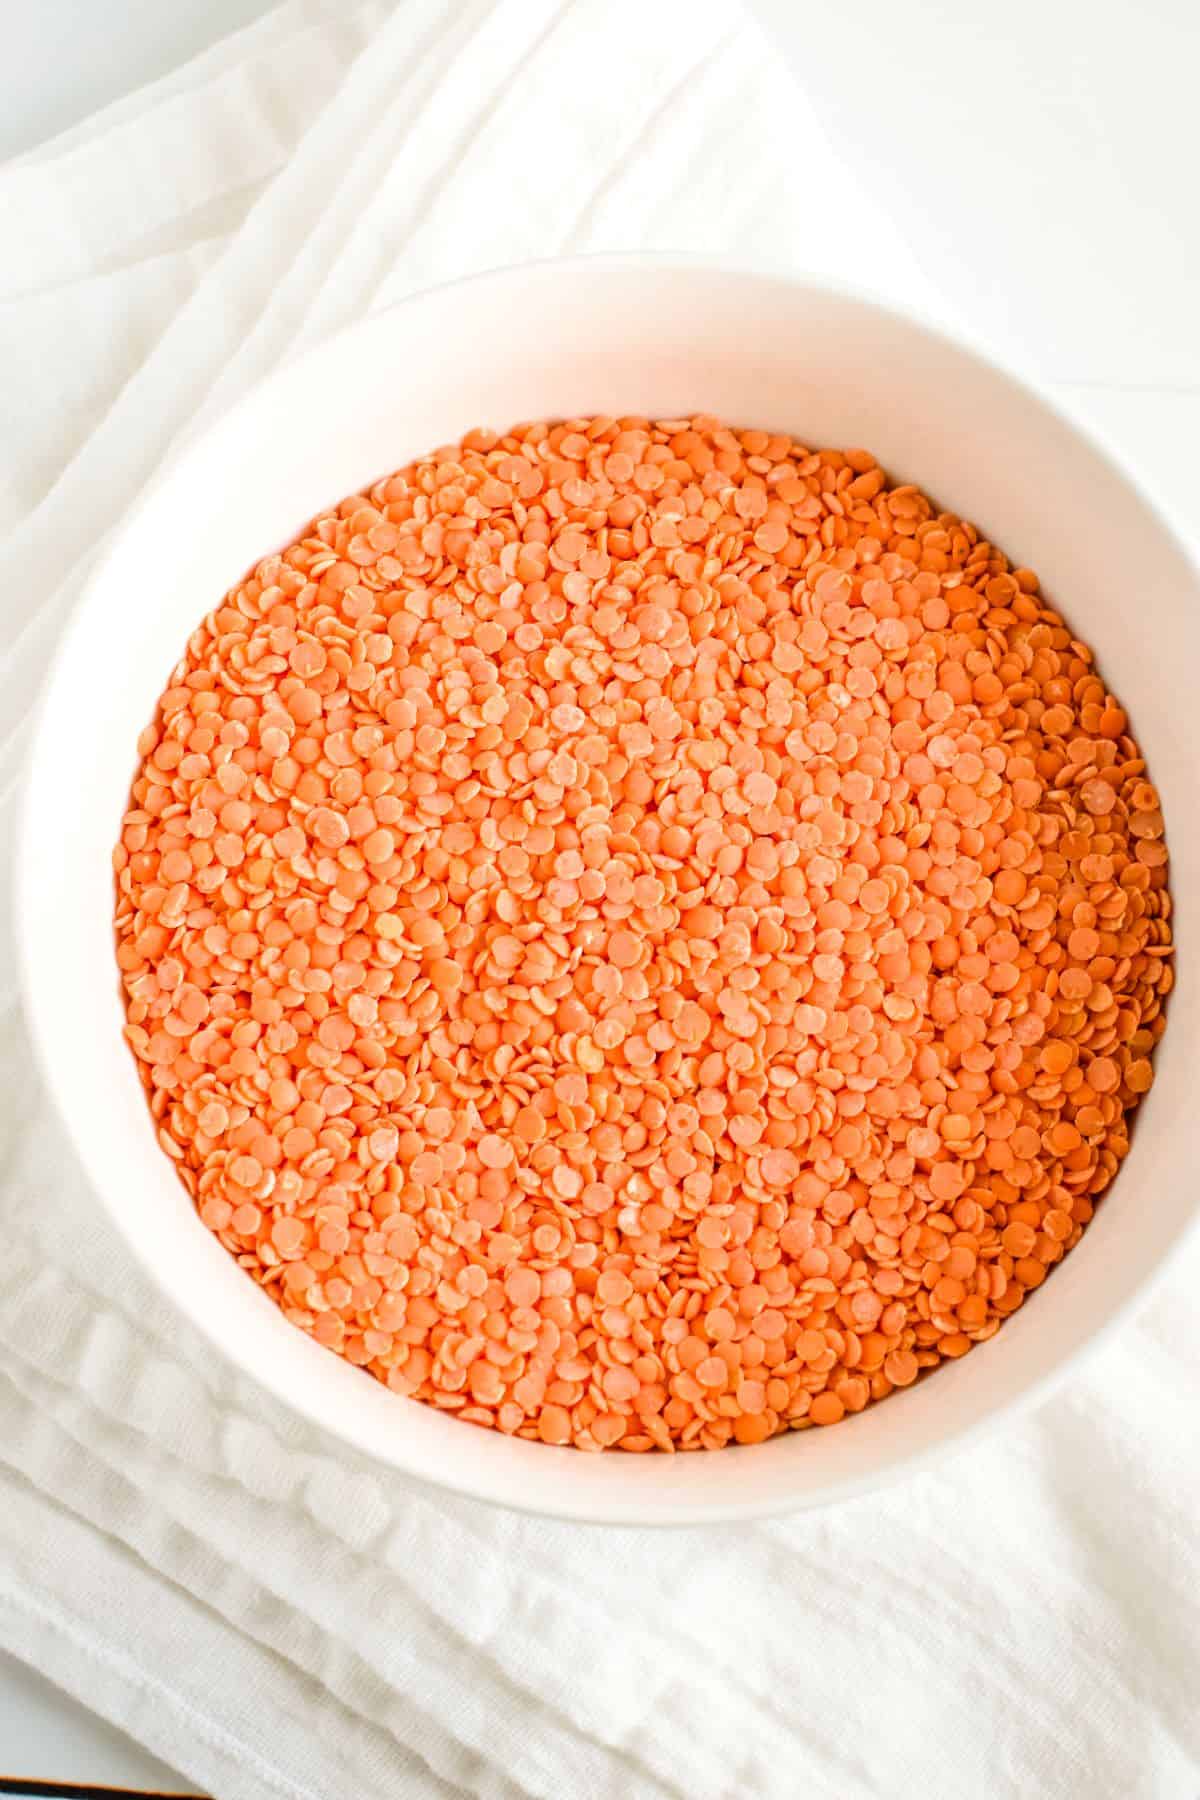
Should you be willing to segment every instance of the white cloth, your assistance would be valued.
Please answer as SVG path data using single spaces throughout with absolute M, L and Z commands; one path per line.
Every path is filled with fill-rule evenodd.
M 1195 1248 L 1146 1312 L 1049 1406 L 936 1473 L 826 1515 L 732 1528 L 645 1534 L 531 1521 L 424 1492 L 319 1436 L 212 1355 L 135 1268 L 94 1204 L 35 1083 L 12 994 L 13 956 L 4 920 L 0 1184 L 0 1639 L 223 1800 L 369 1800 L 466 1794 L 485 1800 L 899 1800 L 918 1792 L 935 1800 L 1186 1800 L 1199 1786 L 1196 1474 Z M 935 304 L 883 198 L 856 187 L 745 16 L 726 0 L 472 0 L 287 4 L 163 82 L 0 172 L 0 361 L 8 429 L 0 450 L 3 826 L 9 832 L 28 702 L 82 573 L 111 523 L 179 438 L 295 348 L 429 280 L 531 255 L 644 245 L 766 255 Z

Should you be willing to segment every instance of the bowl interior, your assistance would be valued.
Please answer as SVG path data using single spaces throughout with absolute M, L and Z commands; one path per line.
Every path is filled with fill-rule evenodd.
M 1191 1074 L 1197 1062 L 1197 1005 L 1187 952 L 1200 899 L 1199 844 L 1187 827 L 1197 789 L 1195 571 L 1160 518 L 1094 446 L 1009 377 L 925 327 L 865 301 L 782 278 L 635 260 L 535 266 L 488 276 L 415 299 L 352 329 L 277 374 L 180 455 L 124 528 L 70 625 L 37 726 L 17 875 L 29 1015 L 50 1084 L 98 1194 L 152 1273 L 169 1269 L 175 1300 L 229 1355 L 309 1418 L 388 1463 L 470 1494 L 558 1515 L 627 1521 L 696 1520 L 815 1504 L 868 1487 L 970 1432 L 1008 1405 L 1039 1392 L 1072 1353 L 1131 1301 L 1176 1241 L 1194 1209 L 1189 1177 L 1200 1156 Z M 829 446 L 863 445 L 1036 570 L 1074 628 L 1097 648 L 1103 670 L 1131 716 L 1164 799 L 1182 968 L 1154 1089 L 1140 1116 L 1133 1151 L 1080 1247 L 994 1341 L 929 1380 L 831 1431 L 795 1434 L 746 1451 L 688 1457 L 589 1457 L 474 1430 L 391 1394 L 289 1326 L 199 1223 L 154 1138 L 133 1064 L 121 1041 L 122 1012 L 113 956 L 111 852 L 135 763 L 135 741 L 193 627 L 233 581 L 325 504 L 474 426 L 595 413 L 673 417 L 700 411 Z

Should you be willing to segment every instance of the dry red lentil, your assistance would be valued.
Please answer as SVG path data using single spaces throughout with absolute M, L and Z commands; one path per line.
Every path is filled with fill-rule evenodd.
M 785 436 L 694 421 L 594 418 L 472 434 L 333 507 L 229 593 L 194 634 L 147 730 L 115 860 L 117 942 L 132 1045 L 162 1142 L 209 1228 L 296 1325 L 392 1387 L 480 1425 L 551 1443 L 635 1451 L 713 1448 L 841 1419 L 989 1338 L 1077 1241 L 1127 1150 L 1130 1115 L 1148 1086 L 1172 971 L 1163 816 L 1124 713 L 1029 571 L 859 451 L 811 453 Z

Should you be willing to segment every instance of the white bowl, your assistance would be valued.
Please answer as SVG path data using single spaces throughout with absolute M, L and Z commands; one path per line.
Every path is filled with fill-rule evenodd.
M 624 258 L 522 266 L 421 295 L 348 330 L 274 375 L 181 453 L 121 530 L 75 612 L 48 686 L 32 752 L 17 873 L 28 1014 L 49 1085 L 98 1196 L 150 1274 L 225 1355 L 315 1424 L 399 1470 L 490 1501 L 564 1517 L 616 1522 L 688 1522 L 783 1511 L 856 1495 L 969 1439 L 1017 1406 L 1044 1396 L 1084 1346 L 1132 1305 L 1181 1237 L 1195 1209 L 1200 1117 L 1193 1093 L 1200 1041 L 1193 945 L 1200 940 L 1200 835 L 1189 828 L 1200 786 L 1198 571 L 1139 488 L 1077 427 L 977 352 L 888 307 L 804 281 L 662 259 Z M 122 1008 L 113 953 L 111 852 L 134 769 L 136 739 L 194 625 L 259 556 L 284 543 L 317 509 L 474 426 L 595 413 L 677 416 L 700 411 L 829 446 L 867 445 L 887 466 L 984 528 L 1015 560 L 1035 567 L 1129 709 L 1165 805 L 1182 964 L 1155 1085 L 1138 1121 L 1133 1151 L 1078 1249 L 991 1343 L 838 1428 L 791 1434 L 754 1448 L 680 1456 L 581 1455 L 471 1428 L 392 1393 L 294 1330 L 201 1225 L 154 1136 L 132 1059 L 121 1040 Z

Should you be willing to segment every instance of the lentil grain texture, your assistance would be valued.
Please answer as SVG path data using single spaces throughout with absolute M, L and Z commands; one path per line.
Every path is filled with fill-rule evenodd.
M 1124 713 L 1032 574 L 859 451 L 813 453 L 784 436 L 694 421 L 592 418 L 471 434 L 332 508 L 229 593 L 195 633 L 139 743 L 140 764 L 115 855 L 117 948 L 132 1046 L 160 1137 L 205 1224 L 298 1327 L 393 1388 L 473 1422 L 553 1444 L 633 1451 L 714 1448 L 841 1420 L 991 1337 L 1078 1240 L 1123 1158 L 1171 983 L 1170 907 L 1161 807 Z

